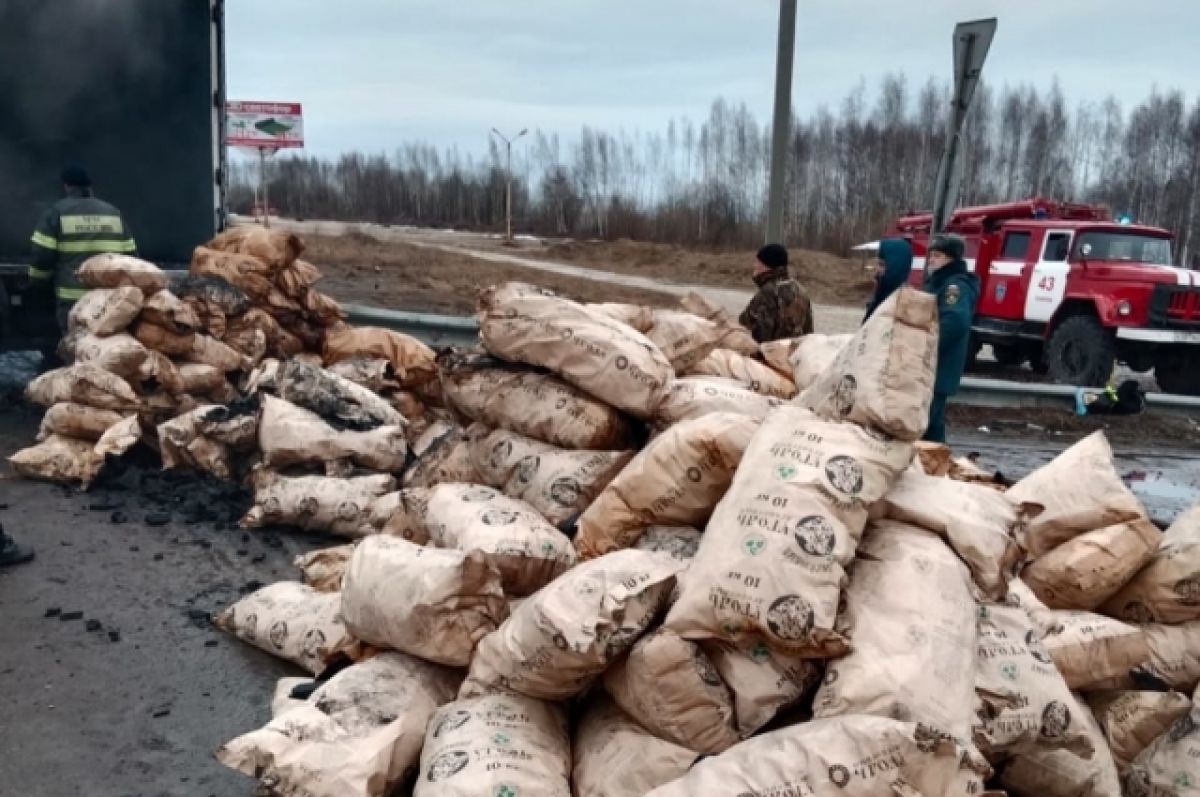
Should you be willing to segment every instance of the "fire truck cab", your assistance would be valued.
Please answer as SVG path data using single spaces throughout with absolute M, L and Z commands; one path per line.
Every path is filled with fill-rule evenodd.
M 1141 373 L 1153 369 L 1161 390 L 1200 396 L 1200 273 L 1172 266 L 1171 233 L 1161 228 L 1117 222 L 1104 207 L 1037 199 L 957 210 L 945 230 L 963 237 L 967 244 L 966 264 L 981 280 L 981 295 L 972 328 L 974 354 L 989 343 L 1001 365 L 1031 364 L 1034 369 L 1047 371 L 1055 381 L 1082 386 L 1104 386 L 1118 361 Z M 927 213 L 899 217 L 885 235 L 910 239 L 914 250 L 913 282 L 918 285 L 922 279 L 932 217 Z

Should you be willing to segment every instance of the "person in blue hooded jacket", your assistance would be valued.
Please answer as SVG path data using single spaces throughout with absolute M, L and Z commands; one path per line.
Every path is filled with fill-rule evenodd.
M 909 242 L 901 238 L 881 240 L 877 254 L 876 285 L 874 294 L 867 304 L 864 323 L 868 320 L 876 309 L 895 291 L 906 284 L 909 280 L 913 261 L 913 251 Z
M 945 442 L 945 409 L 949 397 L 957 393 L 965 368 L 970 347 L 971 325 L 980 293 L 979 279 L 969 271 L 964 260 L 965 244 L 962 238 L 952 235 L 939 235 L 932 240 L 928 248 L 924 290 L 936 296 L 939 321 L 939 334 L 934 392 L 929 423 L 924 439 L 933 442 Z

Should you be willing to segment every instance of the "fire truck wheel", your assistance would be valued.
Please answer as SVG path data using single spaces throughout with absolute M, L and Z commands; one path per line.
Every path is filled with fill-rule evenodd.
M 1110 334 L 1095 317 L 1087 315 L 1076 315 L 1063 320 L 1051 335 L 1046 359 L 1050 375 L 1056 382 L 1084 387 L 1098 387 L 1106 385 L 1115 363 L 1115 342 Z
M 1025 362 L 1028 357 L 1027 349 L 1019 345 L 994 345 L 992 347 L 994 356 L 999 365 L 1006 367 L 1013 367 L 1021 365 Z
M 1176 355 L 1160 358 L 1155 366 L 1155 378 L 1161 390 L 1168 393 L 1197 396 L 1200 392 L 1200 362 L 1192 361 L 1185 357 Z

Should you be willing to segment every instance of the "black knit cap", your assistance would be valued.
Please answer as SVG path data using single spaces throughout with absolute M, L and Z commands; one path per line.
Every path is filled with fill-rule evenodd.
M 960 237 L 956 235 L 937 235 L 931 242 L 928 248 L 928 252 L 940 251 L 952 260 L 961 260 L 965 253 L 965 241 Z
M 91 187 L 92 183 L 90 176 L 84 167 L 78 164 L 71 164 L 64 167 L 61 173 L 61 182 L 65 185 L 80 188 L 86 188 Z
M 773 269 L 786 268 L 788 264 L 788 256 L 786 248 L 779 244 L 775 243 L 769 243 L 758 250 L 756 257 L 764 266 Z

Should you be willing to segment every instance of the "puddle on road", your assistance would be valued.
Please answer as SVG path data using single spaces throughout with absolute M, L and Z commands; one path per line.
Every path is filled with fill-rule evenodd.
M 1142 501 L 1154 517 L 1170 521 L 1188 508 L 1200 502 L 1200 477 L 1195 462 L 1187 462 L 1181 467 L 1164 470 L 1135 470 L 1122 473 L 1122 478 Z
M 36 376 L 41 360 L 41 354 L 34 352 L 7 352 L 0 354 L 0 395 L 21 390 Z

